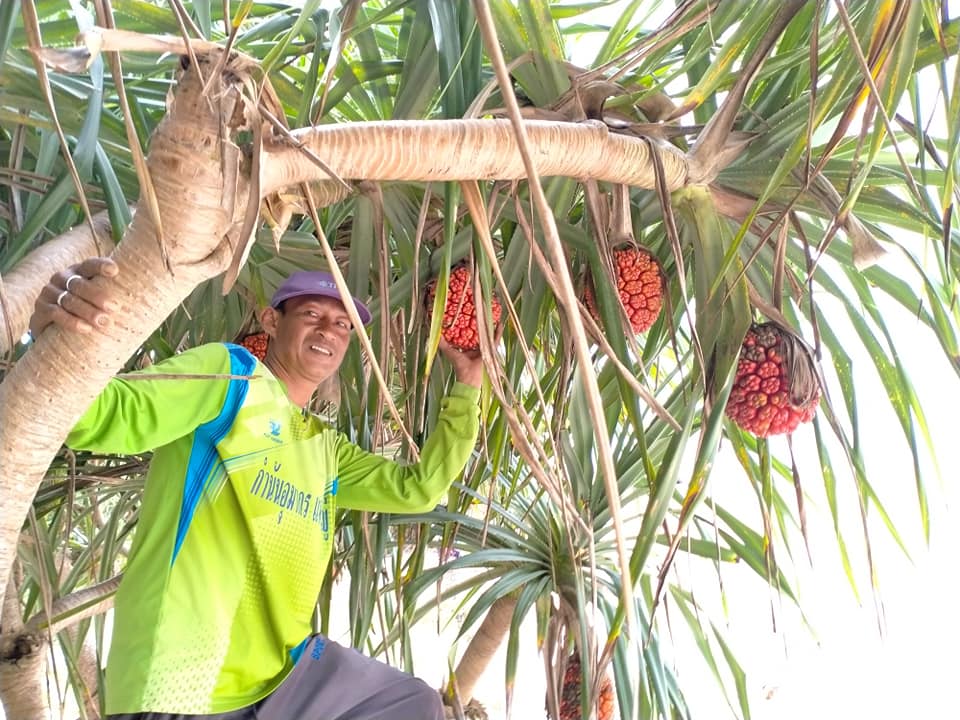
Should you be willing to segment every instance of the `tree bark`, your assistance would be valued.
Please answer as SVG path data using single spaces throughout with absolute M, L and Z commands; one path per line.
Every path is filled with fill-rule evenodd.
M 95 237 L 88 224 L 84 223 L 45 243 L 31 252 L 0 280 L 0 354 L 6 354 L 26 331 L 35 300 L 53 272 L 96 255 L 107 255 L 114 249 L 108 212 L 102 212 L 92 217 L 96 233 Z
M 0 384 L 0 493 L 4 498 L 4 511 L 0 516 L 0 587 L 6 588 L 20 528 L 39 483 L 66 434 L 85 409 L 123 363 L 190 291 L 201 281 L 222 272 L 228 264 L 245 214 L 247 186 L 239 152 L 229 138 L 246 124 L 240 71 L 228 63 L 206 98 L 202 93 L 203 84 L 216 63 L 217 57 L 201 58 L 203 80 L 192 66 L 180 78 L 174 102 L 152 138 L 148 163 L 162 225 L 163 252 L 160 246 L 160 233 L 151 216 L 152 201 L 141 195 L 133 222 L 112 256 L 121 270 L 118 277 L 104 284 L 122 307 L 107 330 L 84 335 L 64 333 L 54 328 L 45 332 Z
M 49 717 L 50 711 L 47 692 L 42 690 L 38 693 L 37 688 L 45 688 L 47 663 L 47 642 L 43 637 L 36 635 L 21 635 L 19 643 L 12 647 L 12 652 L 0 657 L 0 696 L 6 717 L 11 719 L 38 720 Z
M 46 672 L 47 642 L 43 634 L 25 632 L 22 620 L 17 584 L 12 574 L 6 585 L 6 591 L 0 612 L 0 700 L 6 717 L 12 719 L 36 720 L 49 717 L 48 695 L 44 691 Z
M 514 595 L 507 595 L 498 599 L 490 606 L 480 626 L 468 645 L 455 670 L 455 678 L 460 701 L 464 705 L 470 702 L 479 679 L 485 671 L 490 661 L 500 646 L 510 627 L 517 600 Z
M 7 718 L 30 718 L 49 717 L 51 713 L 47 694 L 49 638 L 63 632 L 67 634 L 67 641 L 77 647 L 76 670 L 82 682 L 78 695 L 86 710 L 86 719 L 93 720 L 100 717 L 98 696 L 99 678 L 98 657 L 89 627 L 85 638 L 79 637 L 79 624 L 82 620 L 107 611 L 113 605 L 113 598 L 121 579 L 120 575 L 52 601 L 49 617 L 46 609 L 39 610 L 28 622 L 23 622 L 17 586 L 21 581 L 14 572 L 11 576 L 0 622 L 0 703 L 5 707 Z M 67 557 L 61 555 L 55 558 L 60 571 L 59 585 L 71 573 L 73 565 Z M 20 549 L 32 543 L 29 533 L 21 539 Z M 65 546 L 60 553 L 68 553 Z
M 515 136 L 508 120 L 443 120 L 435 121 L 392 121 L 326 125 L 292 131 L 292 136 L 342 179 L 423 181 L 492 180 L 521 179 L 527 177 Z M 672 191 L 686 185 L 689 164 L 683 151 L 670 144 L 656 139 L 611 133 L 603 122 L 593 121 L 579 123 L 526 120 L 525 125 L 534 162 L 540 175 L 588 178 L 651 189 L 656 188 L 656 175 L 650 149 L 654 148 L 663 163 L 668 189 Z M 262 163 L 263 194 L 269 194 L 290 185 L 323 177 L 316 163 L 285 139 L 274 138 L 264 142 L 265 157 Z

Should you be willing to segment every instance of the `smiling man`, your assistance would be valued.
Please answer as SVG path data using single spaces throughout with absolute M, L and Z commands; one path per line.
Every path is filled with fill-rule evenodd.
M 364 451 L 305 409 L 319 384 L 338 371 L 354 330 L 331 276 L 326 272 L 297 272 L 278 288 L 260 321 L 271 340 L 263 363 L 239 346 L 215 343 L 189 350 L 128 378 L 113 379 L 66 439 L 72 448 L 129 454 L 155 450 L 125 576 L 116 597 L 114 629 L 106 676 L 107 716 L 128 720 L 181 720 L 187 718 L 345 720 L 427 720 L 444 717 L 438 693 L 421 681 L 311 632 L 311 616 L 330 560 L 336 507 L 379 512 L 407 513 L 431 510 L 463 468 L 476 442 L 482 364 L 478 353 L 457 352 L 443 343 L 441 350 L 453 367 L 457 381 L 442 402 L 437 427 L 423 446 L 419 463 L 404 466 Z M 81 332 L 109 323 L 109 303 L 89 280 L 93 275 L 116 275 L 116 265 L 97 258 L 55 275 L 37 302 L 32 325 L 35 334 L 51 323 Z M 356 298 L 350 299 L 364 324 L 370 321 L 369 310 Z

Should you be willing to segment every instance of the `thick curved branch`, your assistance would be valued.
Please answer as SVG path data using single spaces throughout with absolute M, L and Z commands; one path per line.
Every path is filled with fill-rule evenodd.
M 93 216 L 92 220 L 96 233 L 96 238 L 88 225 L 80 225 L 40 246 L 30 253 L 0 280 L 0 355 L 8 352 L 13 345 L 26 331 L 36 298 L 53 272 L 96 255 L 106 255 L 112 252 L 114 246 L 110 230 L 110 221 L 106 211 Z
M 245 211 L 246 184 L 240 172 L 228 172 L 230 162 L 240 162 L 224 135 L 223 117 L 232 122 L 240 95 L 238 73 L 229 67 L 218 80 L 215 107 L 202 94 L 202 85 L 193 67 L 180 78 L 174 103 L 152 138 L 148 163 L 164 221 L 163 232 L 169 267 L 160 254 L 155 227 L 140 203 L 129 228 L 112 256 L 121 270 L 116 279 L 100 280 L 120 306 L 110 326 L 88 334 L 67 333 L 53 327 L 45 331 L 0 383 L 0 487 L 5 505 L 0 517 L 0 587 L 5 588 L 16 549 L 16 539 L 35 492 L 53 456 L 79 416 L 129 356 L 198 283 L 225 270 Z M 227 124 L 228 132 L 238 128 Z
M 497 180 L 526 179 L 527 173 L 509 120 L 439 120 L 435 121 L 393 121 L 328 125 L 292 131 L 291 135 L 312 153 L 323 159 L 334 173 L 343 179 L 422 181 Z M 651 189 L 656 182 L 648 144 L 642 138 L 611 133 L 602 122 L 569 123 L 531 120 L 524 123 L 536 169 L 540 175 L 588 178 Z M 326 179 L 308 156 L 278 137 L 264 143 L 262 194 L 268 195 L 292 184 Z M 666 171 L 670 191 L 686 185 L 688 170 L 684 152 L 668 143 L 654 141 Z

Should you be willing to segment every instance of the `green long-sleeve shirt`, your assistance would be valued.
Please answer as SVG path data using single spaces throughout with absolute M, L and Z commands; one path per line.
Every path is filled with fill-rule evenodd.
M 150 711 L 191 714 L 224 712 L 250 705 L 276 688 L 292 668 L 310 632 L 310 619 L 331 554 L 331 526 L 337 506 L 380 512 L 417 512 L 432 509 L 464 466 L 474 445 L 478 428 L 478 389 L 457 383 L 442 403 L 438 425 L 422 448 L 420 463 L 404 466 L 361 450 L 344 436 L 290 402 L 282 384 L 245 350 L 236 346 L 213 344 L 190 350 L 141 372 L 138 380 L 112 380 L 66 439 L 70 447 L 120 453 L 155 450 L 143 497 L 139 523 L 124 578 L 116 597 L 113 639 L 107 666 L 107 714 Z M 159 375 L 259 375 L 258 379 L 162 379 Z

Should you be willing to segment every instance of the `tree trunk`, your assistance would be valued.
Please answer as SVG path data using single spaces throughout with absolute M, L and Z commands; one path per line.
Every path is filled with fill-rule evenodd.
M 89 224 L 84 223 L 45 243 L 31 252 L 0 280 L 0 354 L 6 354 L 26 331 L 35 300 L 53 272 L 81 261 L 91 256 L 108 254 L 114 249 L 108 212 L 102 212 L 92 217 L 97 236 L 91 232 Z
M 44 637 L 36 635 L 20 635 L 18 644 L 13 645 L 0 658 L 0 696 L 3 700 L 3 706 L 7 719 L 40 720 L 50 717 L 48 694 L 45 689 L 47 665 L 47 643 Z
M 0 388 L 0 494 L 4 499 L 4 511 L 0 516 L 0 587 L 6 587 L 21 525 L 42 477 L 71 426 L 129 356 L 198 283 L 223 271 L 228 265 L 244 215 L 247 185 L 240 162 L 241 155 L 229 138 L 245 124 L 241 94 L 243 69 L 227 66 L 213 85 L 208 98 L 202 95 L 202 86 L 218 58 L 201 58 L 203 80 L 192 66 L 180 78 L 175 100 L 152 138 L 148 164 L 162 225 L 162 253 L 148 198 L 142 194 L 132 223 L 113 255 L 121 274 L 106 285 L 122 307 L 107 330 L 88 334 L 65 334 L 54 328 L 45 332 L 6 377 Z
M 489 608 L 480 626 L 468 645 L 455 670 L 455 678 L 460 701 L 464 706 L 471 701 L 477 682 L 485 671 L 490 661 L 500 646 L 510 627 L 517 600 L 514 595 L 506 595 L 496 600 Z
M 49 717 L 48 695 L 45 691 L 47 642 L 42 633 L 29 633 L 24 630 L 17 586 L 14 578 L 11 574 L 0 613 L 0 700 L 6 717 L 12 720 L 36 720 Z
M 87 719 L 99 718 L 98 686 L 99 676 L 98 658 L 90 633 L 83 640 L 77 637 L 78 625 L 82 620 L 107 611 L 113 605 L 113 598 L 121 579 L 119 575 L 108 580 L 73 592 L 52 602 L 49 617 L 46 609 L 40 610 L 24 624 L 22 620 L 18 594 L 15 589 L 17 581 L 12 575 L 5 599 L 0 638 L 0 702 L 5 707 L 7 718 L 35 718 L 49 714 L 46 691 L 48 638 L 65 631 L 73 644 L 78 645 L 77 670 L 83 683 L 84 692 L 81 698 L 86 710 Z M 71 572 L 70 560 L 57 558 L 61 571 L 61 580 Z M 26 707 L 24 702 L 33 703 Z
M 0 635 L 0 700 L 6 717 L 11 719 L 37 720 L 51 716 L 47 690 L 48 676 L 47 660 L 49 647 L 47 632 L 29 632 L 13 625 L 13 633 Z M 77 669 L 83 684 L 82 700 L 88 720 L 100 719 L 98 695 L 99 662 L 92 637 L 88 636 L 80 643 L 77 656 Z M 66 629 L 74 642 L 78 642 L 76 626 Z

